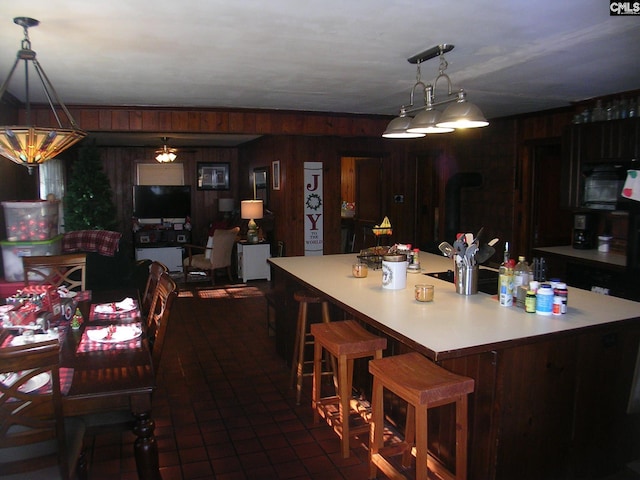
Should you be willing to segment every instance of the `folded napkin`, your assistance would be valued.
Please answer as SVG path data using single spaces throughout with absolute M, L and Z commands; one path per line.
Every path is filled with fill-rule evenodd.
M 136 302 L 131 298 L 128 297 L 123 300 L 119 302 L 110 303 L 104 304 L 99 304 L 95 305 L 94 313 L 105 314 L 115 313 L 123 311 L 128 311 L 132 310 L 136 308 Z

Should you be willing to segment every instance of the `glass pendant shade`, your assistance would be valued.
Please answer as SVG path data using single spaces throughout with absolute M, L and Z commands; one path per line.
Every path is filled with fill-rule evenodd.
M 433 109 L 425 109 L 416 115 L 410 123 L 410 127 L 406 130 L 411 133 L 435 134 L 438 133 L 448 133 L 454 131 L 454 129 L 441 127 L 436 126 L 441 116 L 441 112 Z
M 416 133 L 408 132 L 407 130 L 411 124 L 412 118 L 405 115 L 401 115 L 393 119 L 388 125 L 382 136 L 385 138 L 401 138 L 405 139 L 412 138 L 420 138 L 426 135 L 423 133 Z
M 475 104 L 463 100 L 449 105 L 444 111 L 437 125 L 438 127 L 462 129 L 463 128 L 475 128 L 487 126 L 489 123 L 480 110 Z
M 30 126 L 5 126 L 0 128 L 0 155 L 18 164 L 26 166 L 34 166 L 54 158 L 60 153 L 86 136 L 85 132 L 72 129 L 55 129 Z
M 17 69 L 19 62 L 24 62 L 26 100 L 25 98 L 26 124 L 19 126 L 0 126 L 0 155 L 18 164 L 31 168 L 56 157 L 62 152 L 83 139 L 88 134 L 79 129 L 69 111 L 61 100 L 36 57 L 36 52 L 31 49 L 31 43 L 28 36 L 28 29 L 38 25 L 40 21 L 27 17 L 15 17 L 14 23 L 24 28 L 24 36 L 14 64 L 8 76 L 0 88 L 0 98 L 2 98 L 7 90 L 13 75 Z M 31 109 L 29 71 L 29 63 L 33 66 L 41 83 L 42 90 L 49 102 L 52 114 L 58 125 L 50 127 L 31 125 Z M 68 122 L 68 126 L 63 126 L 61 119 L 64 115 Z

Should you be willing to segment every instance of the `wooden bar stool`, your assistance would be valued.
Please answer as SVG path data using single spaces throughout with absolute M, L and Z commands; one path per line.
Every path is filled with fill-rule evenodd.
M 313 361 L 305 361 L 305 345 L 313 345 L 313 339 L 308 332 L 307 324 L 308 322 L 308 304 L 321 304 L 322 314 L 322 323 L 330 323 L 329 306 L 327 301 L 316 295 L 308 291 L 298 291 L 294 293 L 294 298 L 299 304 L 298 316 L 297 323 L 292 364 L 290 384 L 293 385 L 295 379 L 296 391 L 296 404 L 299 405 L 300 401 L 303 382 L 303 377 L 312 375 L 311 371 L 305 373 L 304 368 L 305 364 L 311 364 Z M 326 372 L 326 374 L 333 374 L 333 372 Z
M 387 340 L 370 333 L 353 320 L 349 320 L 323 324 L 317 324 L 311 325 L 311 333 L 314 338 L 314 371 L 312 393 L 312 407 L 314 411 L 314 422 L 318 422 L 321 415 L 338 435 L 341 440 L 343 458 L 349 458 L 349 442 L 350 436 L 368 432 L 370 426 L 365 422 L 358 426 L 350 427 L 351 403 L 354 359 L 359 358 L 373 357 L 377 359 L 382 359 L 382 351 L 386 348 Z M 337 359 L 337 382 L 336 395 L 322 398 L 321 391 L 321 381 L 323 348 Z
M 451 373 L 418 353 L 415 352 L 369 361 L 369 371 L 373 376 L 372 411 L 370 438 L 370 479 L 376 478 L 378 468 L 389 478 L 406 479 L 386 458 L 402 454 L 402 468 L 411 467 L 412 449 L 415 445 L 416 463 L 416 480 L 428 480 L 428 468 L 441 478 L 448 480 L 464 480 L 467 475 L 467 443 L 468 425 L 467 416 L 468 394 L 474 391 L 474 379 Z M 437 406 L 456 403 L 456 431 L 455 474 L 451 472 L 437 459 L 427 452 L 427 409 Z M 383 391 L 385 387 L 408 403 L 405 436 L 404 442 L 385 447 L 383 437 L 384 421 Z

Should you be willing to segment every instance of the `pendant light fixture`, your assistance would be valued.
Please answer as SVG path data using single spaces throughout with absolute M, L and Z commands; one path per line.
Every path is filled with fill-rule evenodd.
M 155 158 L 157 162 L 164 163 L 169 163 L 174 161 L 177 157 L 177 150 L 173 148 L 169 148 L 167 144 L 168 140 L 168 137 L 162 137 L 163 145 L 162 149 L 156 150 L 155 154 Z
M 54 158 L 60 153 L 84 138 L 88 134 L 79 129 L 75 121 L 65 105 L 60 99 L 53 86 L 36 58 L 36 52 L 32 50 L 28 32 L 29 28 L 39 25 L 39 21 L 29 17 L 16 17 L 13 22 L 23 27 L 24 35 L 17 57 L 9 74 L 0 88 L 0 100 L 4 95 L 20 61 L 24 61 L 25 83 L 25 99 L 26 121 L 25 125 L 0 126 L 0 155 L 20 165 L 28 167 L 31 173 L 32 167 Z M 57 123 L 57 127 L 43 127 L 32 124 L 29 72 L 29 62 L 33 65 L 41 84 L 50 108 Z M 62 112 L 66 117 L 69 126 L 64 127 L 61 118 Z
M 462 88 L 454 92 L 451 80 L 445 72 L 448 65 L 443 54 L 452 50 L 455 45 L 441 44 L 407 59 L 411 63 L 417 65 L 416 81 L 410 93 L 410 104 L 401 106 L 399 116 L 391 120 L 382 136 L 386 138 L 419 138 L 432 133 L 448 133 L 457 129 L 482 127 L 487 126 L 488 122 L 478 107 L 466 100 L 466 93 Z M 422 81 L 420 68 L 421 62 L 440 56 L 439 74 L 432 84 L 425 85 Z M 447 96 L 444 100 L 436 101 L 435 90 L 439 79 L 445 79 L 448 87 Z M 422 90 L 424 98 L 424 106 L 414 106 L 414 99 L 416 89 Z M 442 113 L 433 107 L 451 103 Z M 420 112 L 414 117 L 409 116 L 409 113 Z

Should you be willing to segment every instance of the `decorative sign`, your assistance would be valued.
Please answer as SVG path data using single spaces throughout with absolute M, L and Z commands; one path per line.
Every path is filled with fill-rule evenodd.
M 304 196 L 305 236 L 305 255 L 323 255 L 323 190 L 322 186 L 323 180 L 323 162 L 304 162 L 304 183 L 305 181 Z

